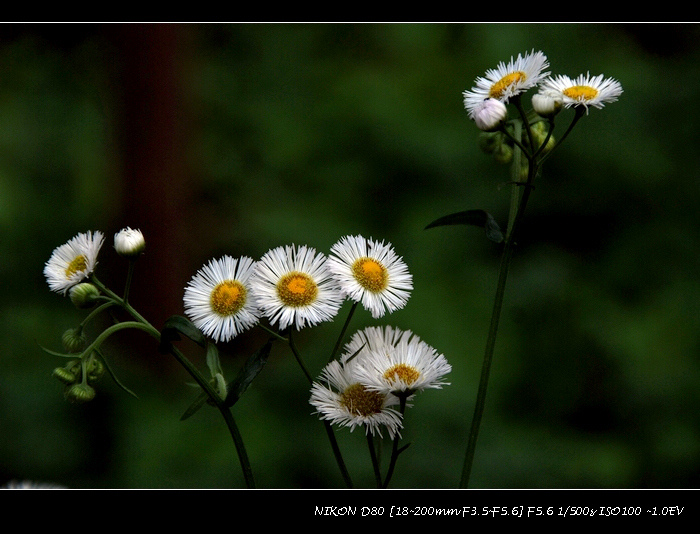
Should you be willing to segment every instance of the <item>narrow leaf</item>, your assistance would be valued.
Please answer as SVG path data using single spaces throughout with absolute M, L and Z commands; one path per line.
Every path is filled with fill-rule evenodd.
M 182 416 L 181 415 L 180 421 L 183 421 L 190 417 L 200 409 L 206 402 L 208 398 L 208 394 L 206 392 L 202 391 L 188 408 Z
M 138 398 L 136 394 L 120 382 L 113 370 L 110 366 L 107 360 L 104 356 L 100 350 L 94 350 L 100 357 L 105 366 L 108 373 L 117 385 L 119 387 L 127 393 L 131 395 L 136 398 Z
M 170 316 L 166 321 L 161 333 L 161 341 L 159 349 L 161 353 L 167 353 L 170 349 L 170 344 L 174 341 L 180 340 L 182 334 L 204 348 L 206 341 L 204 335 L 193 323 L 186 318 L 181 316 Z
M 226 406 L 233 406 L 260 372 L 266 363 L 271 350 L 273 339 L 269 339 L 263 347 L 250 356 L 234 381 L 229 385 L 228 392 L 225 402 Z
M 497 222 L 491 214 L 483 210 L 468 210 L 441 217 L 427 225 L 426 229 L 434 228 L 439 226 L 456 225 L 468 225 L 481 227 L 485 229 L 487 237 L 492 241 L 499 243 L 503 241 L 503 235 Z

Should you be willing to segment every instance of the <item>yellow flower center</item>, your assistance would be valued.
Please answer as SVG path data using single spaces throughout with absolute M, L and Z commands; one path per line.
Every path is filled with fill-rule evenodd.
M 228 280 L 218 284 L 211 293 L 210 301 L 212 309 L 215 313 L 221 316 L 228 316 L 236 314 L 244 305 L 246 301 L 247 292 L 245 288 L 240 282 L 233 280 Z
M 385 379 L 390 381 L 396 379 L 409 386 L 419 379 L 421 373 L 411 366 L 404 364 L 397 364 L 388 369 L 383 375 Z
M 383 398 L 381 394 L 367 389 L 362 384 L 353 384 L 347 388 L 340 396 L 340 402 L 351 414 L 359 416 L 369 416 L 375 414 L 380 413 L 383 405 Z
M 277 292 L 280 299 L 286 306 L 295 307 L 307 306 L 316 300 L 318 293 L 318 287 L 314 280 L 305 273 L 295 272 L 291 272 L 281 278 L 277 285 Z
M 353 263 L 352 267 L 352 271 L 355 278 L 361 286 L 371 292 L 378 293 L 386 288 L 388 281 L 388 274 L 387 270 L 382 264 L 375 260 L 370 258 L 360 258 Z
M 562 91 L 564 95 L 574 100 L 579 101 L 589 101 L 594 99 L 598 94 L 598 90 L 592 87 L 579 85 L 570 87 Z
M 74 274 L 84 271 L 87 269 L 87 261 L 84 255 L 79 255 L 71 261 L 65 271 L 66 278 L 71 278 Z
M 521 71 L 516 71 L 508 74 L 502 78 L 492 86 L 489 92 L 489 97 L 497 99 L 500 99 L 505 92 L 509 87 L 526 79 L 527 77 L 525 73 Z

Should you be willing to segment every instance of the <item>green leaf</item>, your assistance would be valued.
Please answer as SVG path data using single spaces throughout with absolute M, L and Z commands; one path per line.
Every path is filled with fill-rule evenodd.
M 183 421 L 190 417 L 195 413 L 205 404 L 209 397 L 205 391 L 202 391 L 181 417 L 180 420 Z
M 207 349 L 206 360 L 211 376 L 214 377 L 218 374 L 223 375 L 223 373 L 220 362 L 218 348 L 214 343 L 207 343 Z
M 161 353 L 169 353 L 171 342 L 181 340 L 181 335 L 185 336 L 204 348 L 206 341 L 203 333 L 190 321 L 186 318 L 181 316 L 170 316 L 166 321 L 161 333 L 161 341 L 159 349 Z
M 437 219 L 426 226 L 426 229 L 442 226 L 453 225 L 470 225 L 484 228 L 488 239 L 494 242 L 499 243 L 504 240 L 502 232 L 497 222 L 491 214 L 483 210 L 469 210 L 452 214 Z
M 107 360 L 102 353 L 102 352 L 96 349 L 95 351 L 100 357 L 103 362 L 108 373 L 117 385 L 119 387 L 127 393 L 131 395 L 136 398 L 138 398 L 136 394 L 120 382 Z
M 266 363 L 271 350 L 273 339 L 269 339 L 266 344 L 252 355 L 248 359 L 236 378 L 229 386 L 228 393 L 225 402 L 225 406 L 233 406 L 238 400 L 262 369 Z

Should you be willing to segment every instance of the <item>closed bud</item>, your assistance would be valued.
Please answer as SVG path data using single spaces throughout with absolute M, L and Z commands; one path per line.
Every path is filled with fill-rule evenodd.
M 562 108 L 562 102 L 555 98 L 544 93 L 538 93 L 532 96 L 532 103 L 534 111 L 541 116 L 547 118 L 554 117 Z
M 80 380 L 81 366 L 79 361 L 74 361 L 63 367 L 55 368 L 52 375 L 60 381 L 66 385 L 71 385 Z
M 86 347 L 87 339 L 81 328 L 72 328 L 65 331 L 62 336 L 62 343 L 65 349 L 70 353 L 75 353 L 80 352 Z
M 105 371 L 105 367 L 104 363 L 100 360 L 96 358 L 92 358 L 87 365 L 87 378 L 89 383 L 93 383 L 97 381 L 104 375 Z
M 499 146 L 498 150 L 494 151 L 493 156 L 496 162 L 503 164 L 507 164 L 511 162 L 513 158 L 513 148 L 505 143 L 503 143 Z
M 69 294 L 71 301 L 77 308 L 84 309 L 91 308 L 95 303 L 100 295 L 99 291 L 96 286 L 87 282 L 83 282 L 72 287 Z
M 503 134 L 499 132 L 483 132 L 479 135 L 478 140 L 479 147 L 485 154 L 493 154 L 499 149 L 503 142 Z
M 547 139 L 548 131 L 547 125 L 544 122 L 540 121 L 532 125 L 531 129 L 533 136 L 533 140 L 536 145 L 537 150 L 544 142 Z M 550 136 L 545 147 L 542 149 L 542 153 L 545 153 L 552 149 L 555 143 L 554 137 Z
M 127 227 L 118 232 L 114 237 L 114 246 L 117 253 L 124 257 L 135 259 L 145 250 L 145 238 L 140 230 Z
M 472 118 L 479 129 L 489 132 L 498 130 L 501 126 L 507 117 L 507 109 L 504 103 L 497 99 L 491 98 L 487 98 L 477 105 L 472 112 Z
M 67 386 L 64 392 L 64 396 L 67 401 L 78 404 L 88 402 L 94 399 L 96 395 L 94 388 L 84 383 L 77 383 L 72 385 Z

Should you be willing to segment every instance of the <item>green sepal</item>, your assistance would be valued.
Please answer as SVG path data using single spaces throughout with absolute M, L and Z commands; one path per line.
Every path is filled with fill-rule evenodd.
M 183 335 L 190 339 L 203 348 L 206 343 L 205 335 L 190 321 L 184 317 L 175 315 L 167 319 L 161 333 L 161 339 L 159 351 L 164 354 L 170 352 L 170 346 L 173 341 L 179 341 Z
M 501 243 L 504 239 L 503 234 L 497 222 L 491 214 L 483 210 L 469 210 L 452 214 L 439 218 L 427 225 L 425 229 L 428 229 L 440 226 L 455 225 L 470 225 L 484 228 L 488 239 L 496 243 Z
M 234 405 L 266 364 L 274 339 L 269 339 L 263 347 L 250 356 L 234 381 L 229 386 L 227 396 L 225 400 L 225 405 L 229 407 Z

